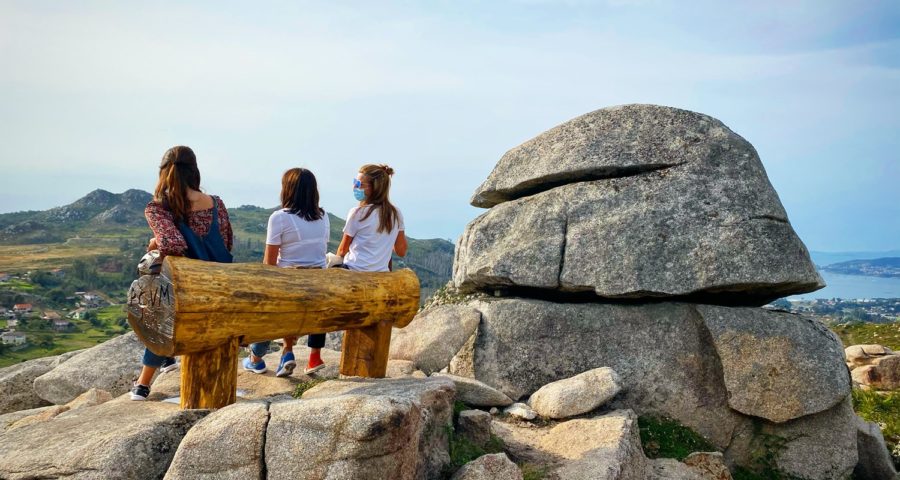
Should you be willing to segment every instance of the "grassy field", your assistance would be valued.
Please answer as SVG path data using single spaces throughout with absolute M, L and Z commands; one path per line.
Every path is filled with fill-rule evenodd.
M 880 344 L 889 348 L 895 351 L 900 351 L 900 322 L 883 324 L 867 323 L 857 323 L 841 324 L 830 327 L 840 338 L 845 347 L 858 344 Z
M 85 320 L 73 320 L 74 330 L 70 332 L 52 332 L 44 330 L 24 331 L 30 337 L 35 338 L 48 335 L 52 336 L 53 343 L 52 347 L 47 348 L 35 345 L 19 351 L 7 352 L 0 356 L 0 367 L 6 367 L 24 361 L 47 356 L 57 355 L 71 351 L 91 347 L 103 342 L 116 335 L 125 333 L 130 329 L 118 325 L 119 319 L 126 317 L 121 304 L 96 310 L 100 325 L 96 326 Z
M 10 273 L 59 268 L 70 266 L 76 258 L 103 255 L 114 255 L 119 253 L 118 245 L 114 244 L 97 243 L 88 245 L 76 245 L 60 243 L 55 244 L 25 245 L 0 245 L 0 271 Z

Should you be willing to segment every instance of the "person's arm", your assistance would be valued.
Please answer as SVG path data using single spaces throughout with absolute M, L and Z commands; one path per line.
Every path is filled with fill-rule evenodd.
M 263 263 L 269 265 L 275 266 L 277 263 L 278 254 L 280 249 L 280 245 L 274 245 L 266 244 L 266 247 L 264 253 Z
M 233 247 L 233 232 L 228 213 L 223 201 L 218 197 L 212 197 L 213 201 L 218 203 L 217 207 L 218 211 L 220 227 L 220 233 L 222 236 L 227 250 L 231 251 Z
M 401 230 L 398 234 L 397 238 L 394 245 L 394 251 L 399 257 L 403 257 L 406 255 L 408 246 L 404 231 Z
M 149 240 L 147 250 L 148 252 L 154 250 L 158 250 L 158 246 L 157 241 L 155 236 Z
M 336 253 L 338 256 L 342 257 L 346 256 L 349 252 L 350 246 L 353 240 L 353 237 L 343 233 L 343 236 Z
M 171 255 L 182 256 L 187 249 L 187 244 L 183 237 L 175 225 L 173 217 L 170 211 L 164 208 L 158 202 L 150 202 L 145 209 L 145 216 L 149 226 L 153 232 L 156 243 L 161 256 Z

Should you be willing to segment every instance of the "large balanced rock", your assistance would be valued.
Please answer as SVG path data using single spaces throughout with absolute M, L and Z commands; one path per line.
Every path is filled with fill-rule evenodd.
M 710 440 L 718 449 L 728 448 L 736 431 L 748 418 L 730 405 L 731 400 L 754 416 L 784 421 L 834 409 L 849 395 L 850 385 L 837 339 L 814 321 L 798 315 L 770 312 L 753 308 L 718 307 L 681 303 L 620 304 L 564 303 L 511 298 L 472 302 L 483 316 L 473 354 L 476 379 L 499 389 L 516 401 L 546 384 L 603 366 L 610 367 L 620 375 L 623 391 L 611 401 L 611 406 L 673 417 Z M 765 375 L 764 385 L 773 391 L 762 394 L 760 403 L 754 404 L 740 388 L 757 388 L 750 378 L 754 375 Z M 820 429 L 810 433 L 814 441 L 829 442 L 830 430 Z M 747 345 L 755 345 L 753 338 L 770 349 L 768 355 Z
M 51 403 L 37 395 L 33 387 L 34 380 L 56 367 L 81 351 L 76 351 L 57 356 L 45 357 L 27 361 L 8 367 L 0 368 L 0 414 L 52 405 Z
M 209 412 L 202 410 L 181 410 L 174 403 L 113 401 L 94 407 L 81 409 L 76 413 L 0 433 L 0 478 L 13 480 L 39 478 L 108 478 L 140 480 L 150 478 L 162 478 L 181 440 L 190 427 Z
M 462 291 L 502 287 L 533 288 L 566 292 L 591 292 L 607 298 L 638 298 L 656 296 L 713 297 L 739 303 L 760 305 L 786 294 L 812 291 L 824 286 L 802 242 L 797 237 L 752 145 L 712 117 L 677 109 L 647 105 L 634 105 L 597 110 L 555 128 L 507 153 L 472 200 L 475 205 L 495 207 L 469 224 L 459 241 L 454 268 L 454 282 Z
M 262 456 L 268 417 L 268 404 L 264 402 L 247 402 L 234 404 L 214 412 L 196 424 L 187 434 L 179 446 L 165 477 L 166 480 L 186 479 L 237 480 L 252 478 L 263 478 Z M 278 442 L 282 440 L 273 437 L 271 441 Z
M 447 305 L 428 309 L 418 314 L 409 325 L 402 329 L 393 329 L 389 358 L 413 361 L 418 368 L 426 373 L 439 371 L 448 366 L 455 355 L 476 330 L 480 320 L 480 316 L 477 311 L 463 305 Z
M 109 391 L 114 397 L 131 390 L 133 380 L 140 372 L 144 346 L 132 331 L 79 353 L 52 370 L 34 379 L 34 391 L 42 398 L 54 404 L 61 405 L 67 403 L 91 388 L 96 388 Z
M 621 391 L 620 380 L 616 372 L 607 367 L 587 371 L 569 378 L 553 382 L 540 388 L 530 397 L 529 404 L 541 416 L 556 419 L 570 417 L 591 411 L 605 403 Z
M 454 387 L 451 381 L 441 378 L 421 379 L 337 380 L 325 382 L 305 392 L 301 400 L 271 404 L 266 436 L 265 455 L 266 471 L 270 479 L 404 479 L 435 478 L 449 461 L 447 431 L 451 421 Z

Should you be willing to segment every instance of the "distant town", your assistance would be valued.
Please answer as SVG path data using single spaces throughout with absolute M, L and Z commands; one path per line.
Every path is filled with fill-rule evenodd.
M 831 299 L 803 300 L 789 301 L 785 299 L 781 299 L 769 305 L 780 309 L 815 317 L 829 325 L 852 322 L 885 323 L 900 322 L 900 298 L 878 299 L 847 299 L 833 298 Z

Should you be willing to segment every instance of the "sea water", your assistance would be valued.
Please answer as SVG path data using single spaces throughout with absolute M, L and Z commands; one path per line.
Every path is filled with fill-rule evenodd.
M 826 287 L 817 291 L 788 297 L 791 300 L 804 300 L 837 298 L 846 299 L 881 298 L 900 298 L 900 278 L 894 277 L 881 277 L 839 274 L 820 271 L 820 275 L 825 279 Z

